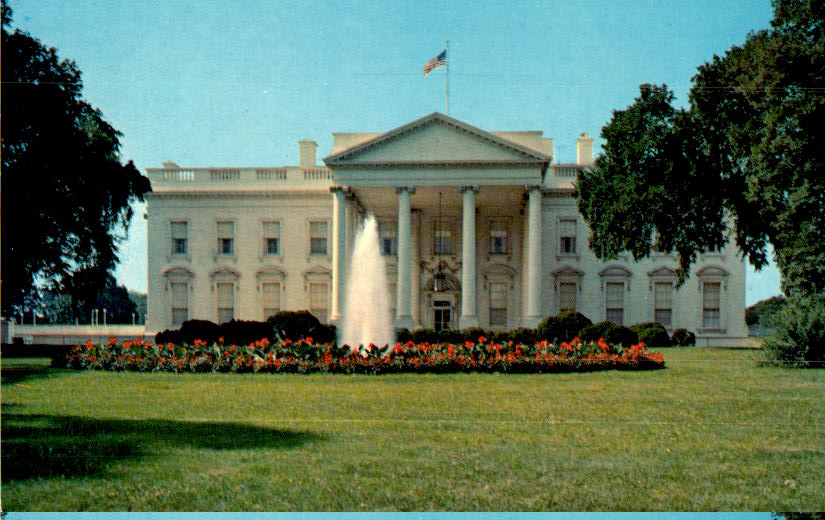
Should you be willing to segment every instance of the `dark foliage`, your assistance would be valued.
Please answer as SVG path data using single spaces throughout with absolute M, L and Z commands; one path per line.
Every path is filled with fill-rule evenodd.
M 267 322 L 281 338 L 295 340 L 309 337 L 318 342 L 334 342 L 336 339 L 336 328 L 331 325 L 324 325 L 314 316 L 308 311 L 282 311 L 275 315 L 268 318 Z
M 780 314 L 775 334 L 764 341 L 763 349 L 770 363 L 781 364 L 786 366 L 799 367 L 821 368 L 825 367 L 825 295 L 815 296 L 794 296 L 788 299 L 787 303 Z
M 590 247 L 601 258 L 610 259 L 626 249 L 637 259 L 648 256 L 655 249 L 675 252 L 680 260 L 679 283 L 683 283 L 699 252 L 725 244 L 726 228 L 732 228 L 738 248 L 758 268 L 767 263 L 767 244 L 773 245 L 785 293 L 813 294 L 825 292 L 825 172 L 825 134 L 820 129 L 825 116 L 825 33 L 824 29 L 825 3 L 802 0 L 775 0 L 772 28 L 750 34 L 742 46 L 737 46 L 699 67 L 689 97 L 689 109 L 675 109 L 672 92 L 664 85 L 641 85 L 639 97 L 627 109 L 614 111 L 613 117 L 601 131 L 606 144 L 594 167 L 584 172 L 577 184 L 579 210 L 591 228 Z
M 626 327 L 607 321 L 603 321 L 583 327 L 578 335 L 582 341 L 596 341 L 601 338 L 611 345 L 621 345 L 624 347 L 628 347 L 638 342 L 638 337 L 637 333 Z
M 630 327 L 632 331 L 636 333 L 639 341 L 644 343 L 647 347 L 667 347 L 671 346 L 671 341 L 666 330 L 661 324 L 652 322 L 638 323 Z
M 39 298 L 35 283 L 45 279 L 53 292 L 73 291 L 75 273 L 84 273 L 82 283 L 100 287 L 117 262 L 118 243 L 123 238 L 120 230 L 128 228 L 132 215 L 131 204 L 139 200 L 150 190 L 149 182 L 132 163 L 122 165 L 119 154 L 121 134 L 104 120 L 101 113 L 82 99 L 81 73 L 73 61 L 59 59 L 56 51 L 21 30 L 9 31 L 11 13 L 4 0 L 2 36 L 2 181 L 2 212 L 7 218 L 2 218 L 2 313 L 13 316 L 17 311 L 30 309 Z
M 683 328 L 675 329 L 671 337 L 671 341 L 674 346 L 695 346 L 696 342 L 696 337 L 694 333 L 687 330 Z
M 746 324 L 750 326 L 757 325 L 768 328 L 773 328 L 777 325 L 781 312 L 784 308 L 787 300 L 781 295 L 762 300 L 751 306 L 746 308 L 745 315 Z
M 547 317 L 539 324 L 538 331 L 538 338 L 552 342 L 569 341 L 578 336 L 579 332 L 584 328 L 592 324 L 592 321 L 581 313 L 573 311 L 564 311 L 555 316 Z

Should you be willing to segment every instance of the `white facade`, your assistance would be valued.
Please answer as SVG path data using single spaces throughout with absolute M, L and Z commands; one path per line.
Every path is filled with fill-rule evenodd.
M 170 162 L 148 172 L 154 190 L 148 197 L 149 243 L 148 332 L 175 327 L 184 319 L 228 320 L 237 319 L 261 320 L 275 311 L 308 309 L 325 321 L 337 322 L 343 309 L 347 265 L 358 224 L 367 210 L 378 217 L 397 326 L 409 328 L 471 327 L 498 328 L 535 327 L 542 318 L 573 307 L 595 321 L 609 319 L 626 324 L 659 320 L 671 331 L 681 327 L 696 332 L 701 344 L 737 345 L 745 338 L 745 266 L 731 244 L 718 253 L 701 255 L 686 285 L 675 289 L 675 260 L 667 255 L 657 255 L 636 264 L 629 255 L 603 264 L 587 247 L 589 230 L 577 211 L 572 192 L 576 173 L 592 163 L 592 139 L 585 134 L 577 141 L 578 164 L 553 163 L 553 142 L 538 132 L 488 132 L 436 112 L 387 133 L 335 133 L 332 154 L 324 159 L 327 168 L 315 166 L 315 142 L 301 141 L 299 166 L 270 168 L 182 168 Z

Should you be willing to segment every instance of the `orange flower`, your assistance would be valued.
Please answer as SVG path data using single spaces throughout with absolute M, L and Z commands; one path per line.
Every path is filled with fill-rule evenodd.
M 221 344 L 225 343 L 224 342 L 224 336 L 222 336 L 218 338 L 218 342 Z
M 305 339 L 306 343 L 312 344 L 313 343 L 313 339 L 312 337 L 308 337 L 306 338 Z
M 478 340 L 479 343 L 483 343 L 487 342 L 487 338 L 483 335 L 479 337 Z

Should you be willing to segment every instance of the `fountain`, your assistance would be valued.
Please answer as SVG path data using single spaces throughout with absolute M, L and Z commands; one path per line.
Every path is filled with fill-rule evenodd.
M 368 215 L 355 240 L 353 253 L 348 266 L 344 312 L 339 332 L 338 345 L 350 345 L 357 352 L 360 344 L 367 348 L 371 344 L 378 346 L 391 345 L 395 343 L 395 333 L 390 308 L 389 294 L 385 264 L 379 247 L 378 224 L 374 216 Z

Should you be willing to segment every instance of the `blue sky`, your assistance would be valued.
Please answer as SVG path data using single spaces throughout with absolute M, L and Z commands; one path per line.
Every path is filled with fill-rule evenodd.
M 450 41 L 450 115 L 487 130 L 540 130 L 555 139 L 557 161 L 575 162 L 575 138 L 584 131 L 596 137 L 615 109 L 625 108 L 637 94 L 639 83 L 666 83 L 684 103 L 697 66 L 745 40 L 748 32 L 768 27 L 772 15 L 769 0 L 672 1 L 668 0 L 596 1 L 577 0 L 432 2 L 380 1 L 242 1 L 10 0 L 15 24 L 75 61 L 83 73 L 84 95 L 122 134 L 122 157 L 143 170 L 169 160 L 188 166 L 253 166 L 297 164 L 299 139 L 317 140 L 320 159 L 331 151 L 332 131 L 385 131 L 445 107 L 444 69 L 423 77 L 420 68 Z M 146 291 L 146 225 L 139 207 L 115 275 L 130 289 Z M 747 284 L 748 305 L 779 292 L 779 274 L 773 266 L 756 274 L 749 266 Z

